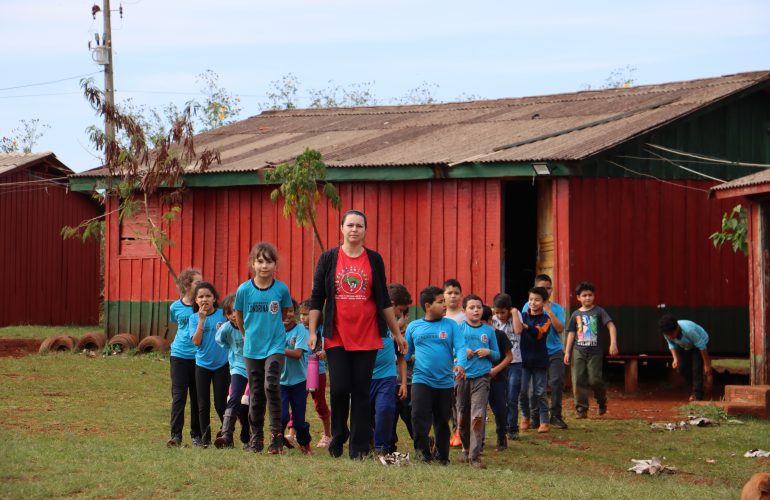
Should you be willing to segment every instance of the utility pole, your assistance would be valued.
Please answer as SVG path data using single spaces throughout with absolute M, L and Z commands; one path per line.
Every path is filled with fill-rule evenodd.
M 113 71 L 113 57 L 111 41 L 111 21 L 110 0 L 103 0 L 103 19 L 104 23 L 103 44 L 106 47 L 108 56 L 107 63 L 104 67 L 104 87 L 106 108 L 111 111 L 114 111 L 115 101 L 114 94 Z M 105 133 L 109 145 L 115 138 L 115 126 L 108 114 L 105 117 Z

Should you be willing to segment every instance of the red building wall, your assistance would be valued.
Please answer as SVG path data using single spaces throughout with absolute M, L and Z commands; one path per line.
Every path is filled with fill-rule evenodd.
M 501 287 L 501 184 L 499 180 L 438 180 L 388 183 L 376 182 L 345 183 L 336 185 L 342 198 L 342 208 L 339 212 L 322 204 L 318 214 L 318 225 L 326 248 L 340 243 L 339 217 L 347 208 L 363 209 L 368 217 L 367 246 L 381 253 L 385 261 L 389 282 L 401 282 L 409 288 L 415 300 L 420 289 L 429 284 L 441 285 L 447 277 L 458 277 L 466 290 L 491 298 Z M 201 268 L 205 280 L 213 281 L 221 294 L 234 292 L 239 284 L 248 279 L 247 257 L 251 247 L 261 240 L 272 242 L 279 250 L 277 277 L 289 285 L 292 295 L 299 300 L 310 296 L 313 270 L 321 251 L 310 228 L 302 229 L 281 214 L 282 203 L 270 202 L 271 186 L 238 187 L 190 189 L 186 192 L 181 213 L 170 227 L 170 235 L 175 244 L 168 252 L 171 264 L 177 271 L 190 266 Z M 112 213 L 107 224 L 106 273 L 106 297 L 110 314 L 108 330 L 130 330 L 144 335 L 153 332 L 163 334 L 166 312 L 152 303 L 177 300 L 178 292 L 162 262 L 149 251 L 145 257 L 121 255 L 132 251 L 122 251 L 117 213 Z M 133 302 L 130 309 L 115 304 Z
M 0 310 L 0 326 L 21 324 L 50 325 L 78 324 L 91 325 L 99 323 L 99 273 L 100 261 L 98 244 L 92 241 L 84 243 L 76 239 L 64 241 L 60 233 L 64 225 L 78 225 L 81 221 L 98 216 L 98 207 L 85 195 L 69 192 L 63 187 L 51 185 L 29 184 L 30 178 L 26 171 L 2 177 L 0 193 L 0 273 L 5 283 Z

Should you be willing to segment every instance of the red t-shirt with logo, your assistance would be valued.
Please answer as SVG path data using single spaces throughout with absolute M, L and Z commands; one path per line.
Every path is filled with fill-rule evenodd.
M 371 267 L 366 250 L 359 256 L 355 258 L 348 256 L 340 247 L 335 272 L 335 303 L 334 324 L 332 337 L 325 340 L 325 348 L 342 347 L 349 351 L 364 350 L 376 350 L 383 347 L 382 339 L 379 332 L 377 307 L 372 296 Z

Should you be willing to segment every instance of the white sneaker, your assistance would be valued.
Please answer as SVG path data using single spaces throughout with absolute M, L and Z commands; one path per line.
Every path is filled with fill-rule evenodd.
M 316 446 L 318 448 L 327 448 L 329 445 L 331 441 L 331 437 L 329 436 L 324 435 L 319 441 Z

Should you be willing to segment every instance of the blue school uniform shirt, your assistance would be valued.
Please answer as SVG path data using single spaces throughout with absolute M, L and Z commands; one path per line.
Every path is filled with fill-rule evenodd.
M 214 371 L 228 363 L 228 354 L 227 350 L 218 345 L 215 338 L 217 330 L 227 321 L 222 310 L 218 308 L 206 317 L 204 325 L 203 336 L 201 344 L 196 347 L 196 365 L 209 370 Z M 196 312 L 189 317 L 188 335 L 191 340 L 199 324 L 199 318 Z
M 681 332 L 680 338 L 674 339 L 673 341 L 664 336 L 668 345 L 668 349 L 680 348 L 684 350 L 690 350 L 694 348 L 701 350 L 706 349 L 709 339 L 708 333 L 699 325 L 689 320 L 678 320 L 677 322 L 680 328 Z
M 192 342 L 190 337 L 187 333 L 188 329 L 189 318 L 193 313 L 192 305 L 185 305 L 180 298 L 171 304 L 170 309 L 170 320 L 178 324 L 176 336 L 170 347 L 170 355 L 178 358 L 187 359 L 195 359 L 197 348 Z
M 397 377 L 395 344 L 392 337 L 390 330 L 388 330 L 385 338 L 383 338 L 383 347 L 379 349 L 375 360 L 375 364 L 372 376 L 372 380 L 393 377 Z
M 564 350 L 561 336 L 552 325 L 548 332 L 547 343 L 547 348 L 549 357 L 561 352 Z M 552 312 L 562 324 L 566 326 L 565 319 L 565 313 L 563 307 L 557 303 L 551 302 L 551 308 Z M 528 302 L 522 307 L 522 312 L 526 312 L 528 309 Z
M 547 347 L 547 336 L 551 321 L 547 314 L 532 315 L 528 312 L 522 313 L 522 323 L 528 327 L 521 332 L 521 343 L 522 365 L 524 368 L 537 369 L 548 369 L 549 357 Z
M 424 384 L 433 388 L 444 389 L 451 389 L 454 385 L 454 366 L 465 367 L 464 356 L 465 342 L 454 319 L 442 318 L 438 320 L 430 321 L 423 319 L 413 321 L 407 326 L 406 337 L 408 345 L 407 359 L 415 358 L 412 380 L 412 384 Z
M 285 359 L 283 371 L 280 380 L 280 384 L 286 386 L 290 386 L 298 384 L 307 380 L 307 368 L 310 349 L 308 344 L 309 332 L 302 324 L 296 324 L 293 328 L 285 332 L 285 339 L 284 350 L 303 349 L 303 355 L 298 359 L 287 357 Z
M 465 358 L 465 367 L 466 377 L 469 379 L 477 378 L 489 374 L 493 364 L 500 360 L 500 353 L 494 329 L 489 325 L 483 323 L 475 327 L 471 325 L 466 320 L 460 327 L 460 331 L 465 343 L 465 352 L 468 348 L 473 351 L 482 348 L 490 349 L 490 355 L 483 358 L 474 355 L 469 361 L 465 353 L 457 355 Z
M 227 350 L 228 354 L 228 361 L 231 375 L 237 374 L 245 378 L 248 378 L 243 355 L 243 337 L 239 329 L 231 321 L 227 321 L 216 331 L 215 340 L 219 346 Z
M 243 355 L 247 358 L 260 360 L 272 355 L 284 353 L 285 337 L 285 331 L 282 318 L 282 309 L 293 306 L 288 288 L 284 283 L 275 279 L 270 286 L 264 289 L 258 288 L 253 280 L 249 280 L 238 287 L 236 294 L 234 309 L 242 313 L 245 333 Z

